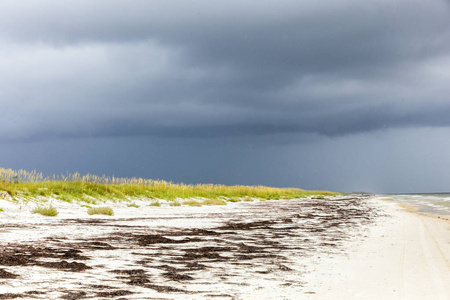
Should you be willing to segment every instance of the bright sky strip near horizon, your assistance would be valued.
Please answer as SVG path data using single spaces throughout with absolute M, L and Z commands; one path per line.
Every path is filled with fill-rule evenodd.
M 5 168 L 37 170 L 46 174 L 74 172 L 160 179 L 176 182 L 263 185 L 340 191 L 397 192 L 450 192 L 450 1 L 438 0 L 359 1 L 351 0 L 303 1 L 286 0 L 276 1 L 115 1 L 0 1 L 0 166 Z

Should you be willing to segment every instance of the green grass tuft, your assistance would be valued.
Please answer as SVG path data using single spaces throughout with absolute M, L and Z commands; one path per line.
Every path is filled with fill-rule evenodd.
M 234 197 L 230 198 L 228 198 L 227 201 L 230 202 L 238 202 L 242 201 L 238 198 Z
M 90 207 L 87 212 L 89 215 L 93 215 L 100 214 L 112 216 L 114 213 L 112 208 L 108 207 Z
M 129 207 L 140 208 L 138 207 L 140 206 L 135 203 L 131 203 L 127 204 L 127 207 Z
M 208 205 L 226 205 L 226 201 L 225 201 L 221 199 L 208 199 L 204 201 L 203 200 L 203 204 Z
M 160 207 L 161 205 L 162 204 L 158 201 L 153 201 L 149 204 L 147 205 L 149 206 Z
M 0 208 L 0 212 L 4 212 L 4 209 L 2 208 Z
M 195 206 L 199 207 L 202 206 L 202 203 L 196 201 L 190 200 L 186 200 L 188 201 L 184 201 L 183 204 L 190 206 Z
M 38 213 L 42 215 L 49 216 L 54 216 L 58 215 L 58 212 L 56 208 L 50 205 L 51 206 L 45 207 L 37 207 L 33 209 L 32 213 Z

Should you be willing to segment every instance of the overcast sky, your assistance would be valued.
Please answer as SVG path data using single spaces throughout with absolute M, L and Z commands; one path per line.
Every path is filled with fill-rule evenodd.
M 114 1 L 22 1 L 0 1 L 0 167 L 42 171 L 46 174 L 74 172 L 160 179 L 177 182 L 264 185 L 340 191 L 398 192 L 450 192 L 450 0 L 352 1 L 348 0 L 214 1 Z

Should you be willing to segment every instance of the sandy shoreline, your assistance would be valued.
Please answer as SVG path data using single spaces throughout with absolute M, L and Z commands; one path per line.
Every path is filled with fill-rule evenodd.
M 5 210 L 0 221 L 0 299 L 448 299 L 450 295 L 450 222 L 406 211 L 398 204 L 378 198 L 352 197 L 327 200 L 315 199 L 235 203 L 224 206 L 185 207 L 150 207 L 138 202 L 140 208 L 128 207 L 124 204 L 113 204 L 115 216 L 87 216 L 86 209 L 75 204 L 55 203 L 60 213 L 57 217 L 51 218 L 29 213 L 30 207 L 4 202 L 0 203 Z
M 424 213 L 418 213 L 413 207 L 379 198 L 373 200 L 388 214 L 367 230 L 367 237 L 359 243 L 348 244 L 345 256 L 335 256 L 321 259 L 314 273 L 309 274 L 308 286 L 317 292 L 309 299 L 450 299 L 450 222 L 446 216 L 437 216 Z

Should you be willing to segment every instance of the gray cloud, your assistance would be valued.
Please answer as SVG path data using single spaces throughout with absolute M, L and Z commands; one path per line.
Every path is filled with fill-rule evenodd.
M 150 1 L 64 1 L 45 1 L 36 6 L 33 1 L 5 2 L 0 3 L 0 102 L 4 116 L 0 121 L 2 140 L 40 139 L 44 137 L 69 137 L 150 135 L 176 137 L 258 136 L 288 134 L 316 134 L 328 136 L 338 136 L 391 128 L 432 126 L 447 127 L 450 123 L 446 116 L 450 110 L 448 79 L 450 75 L 450 12 L 447 3 L 435 0 L 430 2 L 408 1 L 361 3 L 357 1 L 329 1 L 323 4 L 312 1 L 257 1 L 230 1 L 223 4 L 200 1 L 185 3 Z
M 265 139 L 262 144 L 246 143 L 246 138 L 216 140 L 180 138 L 174 139 L 147 137 L 83 138 L 16 143 L 0 148 L 0 165 L 4 167 L 23 168 L 29 170 L 36 169 L 47 174 L 73 172 L 114 175 L 131 177 L 138 176 L 149 178 L 170 180 L 174 182 L 265 185 L 314 189 L 327 189 L 336 191 L 401 192 L 448 192 L 450 157 L 447 150 L 450 146 L 450 128 L 415 128 L 413 129 L 397 129 L 369 134 L 354 134 L 339 138 L 317 138 L 313 142 L 303 143 L 268 145 Z M 294 138 L 288 135 L 287 140 Z
M 270 1 L 115 1 L 24 1 L 0 1 L 0 167 L 36 169 L 47 174 L 73 172 L 154 178 L 192 183 L 202 182 L 286 186 L 347 191 L 358 190 L 389 192 L 446 191 L 448 187 L 450 112 L 450 2 L 409 0 L 364 2 L 353 0 L 301 1 L 294 0 Z

